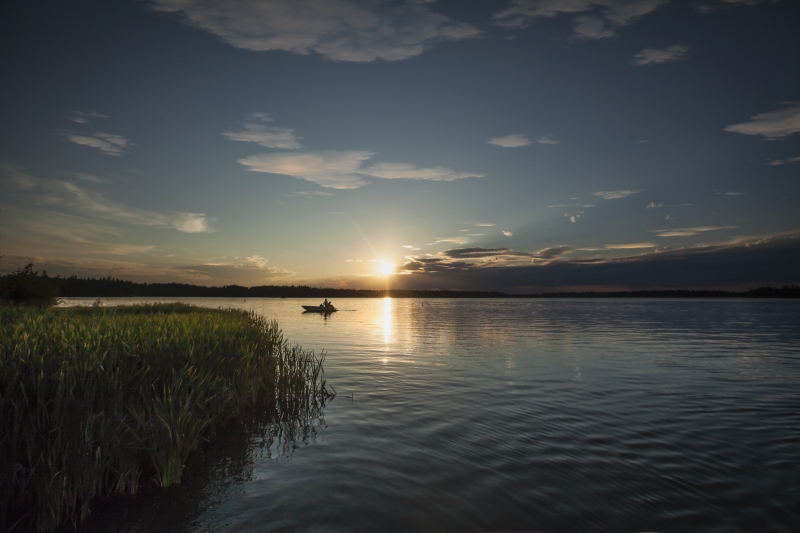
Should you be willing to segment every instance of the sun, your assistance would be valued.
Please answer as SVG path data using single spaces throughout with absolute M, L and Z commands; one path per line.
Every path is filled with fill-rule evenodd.
M 381 275 L 388 276 L 394 273 L 395 265 L 391 263 L 380 261 L 379 264 L 379 271 Z

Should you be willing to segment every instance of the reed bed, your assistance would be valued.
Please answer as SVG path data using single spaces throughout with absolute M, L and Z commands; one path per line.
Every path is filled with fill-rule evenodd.
M 4 531 L 52 531 L 64 523 L 76 526 L 87 517 L 92 498 L 134 493 L 142 483 L 165 486 L 180 482 L 185 458 L 228 420 L 240 418 L 252 405 L 269 406 L 289 416 L 316 411 L 335 394 L 326 387 L 322 365 L 324 357 L 286 342 L 276 322 L 239 310 L 203 309 L 180 303 L 109 308 L 29 309 L 0 306 L 0 528 Z

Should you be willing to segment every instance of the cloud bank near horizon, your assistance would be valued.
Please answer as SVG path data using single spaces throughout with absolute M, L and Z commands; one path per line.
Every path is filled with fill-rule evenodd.
M 787 235 L 734 240 L 729 242 L 674 249 L 663 249 L 619 257 L 587 256 L 576 257 L 566 256 L 574 250 L 567 246 L 549 248 L 536 253 L 515 252 L 509 249 L 457 249 L 446 251 L 435 257 L 413 258 L 399 268 L 411 274 L 395 277 L 393 288 L 453 289 L 458 290 L 495 290 L 512 293 L 529 293 L 566 290 L 603 290 L 602 287 L 635 289 L 678 288 L 727 288 L 741 290 L 767 285 L 797 284 L 800 279 L 794 265 L 800 264 L 800 231 Z M 526 265 L 487 260 L 503 256 L 516 258 L 541 256 L 545 260 Z M 652 248 L 653 243 L 636 243 L 628 246 L 608 245 L 609 249 Z
M 397 269 L 400 275 L 392 276 L 389 287 L 395 289 L 466 290 L 500 291 L 512 294 L 563 291 L 663 289 L 714 289 L 745 290 L 767 285 L 792 285 L 800 282 L 794 265 L 800 264 L 800 232 L 782 235 L 735 239 L 727 242 L 674 249 L 667 248 L 619 257 L 595 256 L 573 256 L 575 250 L 568 246 L 556 246 L 533 252 L 522 252 L 507 248 L 454 248 L 432 256 L 412 257 Z M 231 284 L 250 286 L 287 283 L 324 287 L 387 289 L 387 279 L 379 276 L 344 276 L 300 281 L 291 270 L 269 266 L 265 258 L 255 254 L 230 261 L 175 265 L 151 265 L 128 260 L 89 258 L 65 258 L 42 256 L 7 256 L 0 270 L 7 272 L 30 261 L 52 274 L 94 277 L 112 276 L 135 281 L 166 282 L 175 281 L 209 286 Z M 636 243 L 632 245 L 607 245 L 609 251 L 652 247 L 652 243 Z

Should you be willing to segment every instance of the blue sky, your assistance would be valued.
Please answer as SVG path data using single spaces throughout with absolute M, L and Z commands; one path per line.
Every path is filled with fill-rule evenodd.
M 4 2 L 0 24 L 0 250 L 3 272 L 31 262 L 53 274 L 219 285 L 309 284 L 318 286 L 486 289 L 519 292 L 583 288 L 743 287 L 800 281 L 800 45 L 800 3 L 792 1 L 514 0 L 505 2 L 296 0 L 138 0 L 107 2 Z

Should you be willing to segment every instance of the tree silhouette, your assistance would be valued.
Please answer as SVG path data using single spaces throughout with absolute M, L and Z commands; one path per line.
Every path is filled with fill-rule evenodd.
M 51 306 L 57 304 L 58 287 L 49 277 L 45 271 L 39 272 L 33 270 L 33 263 L 28 264 L 7 275 L 0 278 L 0 298 L 19 305 Z

